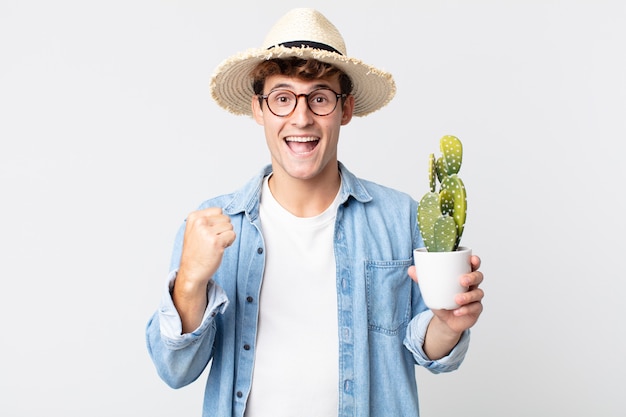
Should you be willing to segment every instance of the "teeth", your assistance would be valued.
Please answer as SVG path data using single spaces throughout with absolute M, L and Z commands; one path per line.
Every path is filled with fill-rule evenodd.
M 319 139 L 316 137 L 288 137 L 284 139 L 289 142 L 289 141 L 296 142 L 303 142 L 301 143 L 307 142 L 316 141 Z

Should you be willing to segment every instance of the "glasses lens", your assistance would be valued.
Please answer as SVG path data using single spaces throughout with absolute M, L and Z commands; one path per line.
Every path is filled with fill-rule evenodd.
M 269 108 L 275 115 L 280 116 L 285 116 L 290 114 L 294 109 L 297 103 L 297 99 L 296 94 L 292 92 L 287 90 L 275 90 L 270 93 L 267 97 L 267 104 Z
M 337 101 L 337 97 L 335 93 L 331 90 L 327 89 L 319 89 L 314 91 L 309 94 L 308 99 L 309 108 L 316 114 L 321 116 L 326 115 L 332 112 L 336 105 Z
M 338 101 L 337 94 L 330 89 L 322 88 L 313 91 L 305 96 L 309 108 L 315 115 L 324 116 L 333 112 Z M 271 112 L 278 116 L 289 116 L 297 106 L 299 97 L 291 91 L 287 90 L 274 90 L 267 95 L 267 104 Z

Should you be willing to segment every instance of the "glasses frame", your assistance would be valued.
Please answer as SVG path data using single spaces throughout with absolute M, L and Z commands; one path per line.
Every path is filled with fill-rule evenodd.
M 337 107 L 338 102 L 343 98 L 347 97 L 347 93 L 338 93 L 332 89 L 328 87 L 320 87 L 306 94 L 297 94 L 291 90 L 285 89 L 278 89 L 270 91 L 267 95 L 258 95 L 259 99 L 265 100 L 267 107 L 271 113 L 278 117 L 290 117 L 295 111 L 299 103 L 300 97 L 304 97 L 308 109 L 314 114 L 321 117 L 327 116 L 333 113 Z M 277 91 L 286 92 L 293 94 L 296 98 L 294 106 L 292 110 L 288 114 L 282 115 L 276 114 L 271 108 L 268 101 L 268 96 Z M 319 114 L 312 109 L 309 101 L 308 100 L 309 96 L 321 90 L 328 90 L 332 92 L 336 97 L 336 101 L 334 106 L 332 110 L 327 113 L 323 114 Z

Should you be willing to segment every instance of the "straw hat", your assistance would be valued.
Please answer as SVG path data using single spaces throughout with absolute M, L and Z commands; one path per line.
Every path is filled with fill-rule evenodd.
M 334 65 L 347 74 L 352 80 L 354 87 L 352 93 L 355 99 L 354 116 L 364 116 L 385 106 L 395 95 L 396 87 L 391 74 L 368 65 L 357 59 L 348 57 L 343 38 L 335 26 L 316 10 L 308 8 L 298 8 L 292 10 L 285 15 L 271 28 L 261 48 L 247 50 L 230 57 L 218 66 L 211 78 L 210 88 L 212 96 L 220 106 L 232 113 L 240 115 L 251 115 L 251 99 L 254 94 L 250 72 L 262 61 L 277 58 L 285 58 L 295 56 L 307 59 L 314 59 Z

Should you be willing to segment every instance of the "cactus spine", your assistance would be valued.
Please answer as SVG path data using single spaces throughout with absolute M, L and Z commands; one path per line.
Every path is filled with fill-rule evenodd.
M 467 209 L 467 202 L 465 186 L 458 175 L 461 166 L 463 153 L 462 145 L 459 139 L 454 136 L 446 135 L 440 139 L 440 150 L 443 155 L 436 159 L 434 154 L 429 154 L 429 174 L 430 192 L 426 193 L 421 200 L 418 207 L 417 219 L 426 248 L 430 252 L 443 252 L 456 250 L 459 246 L 466 219 Z M 438 181 L 440 185 L 438 193 L 437 186 Z

